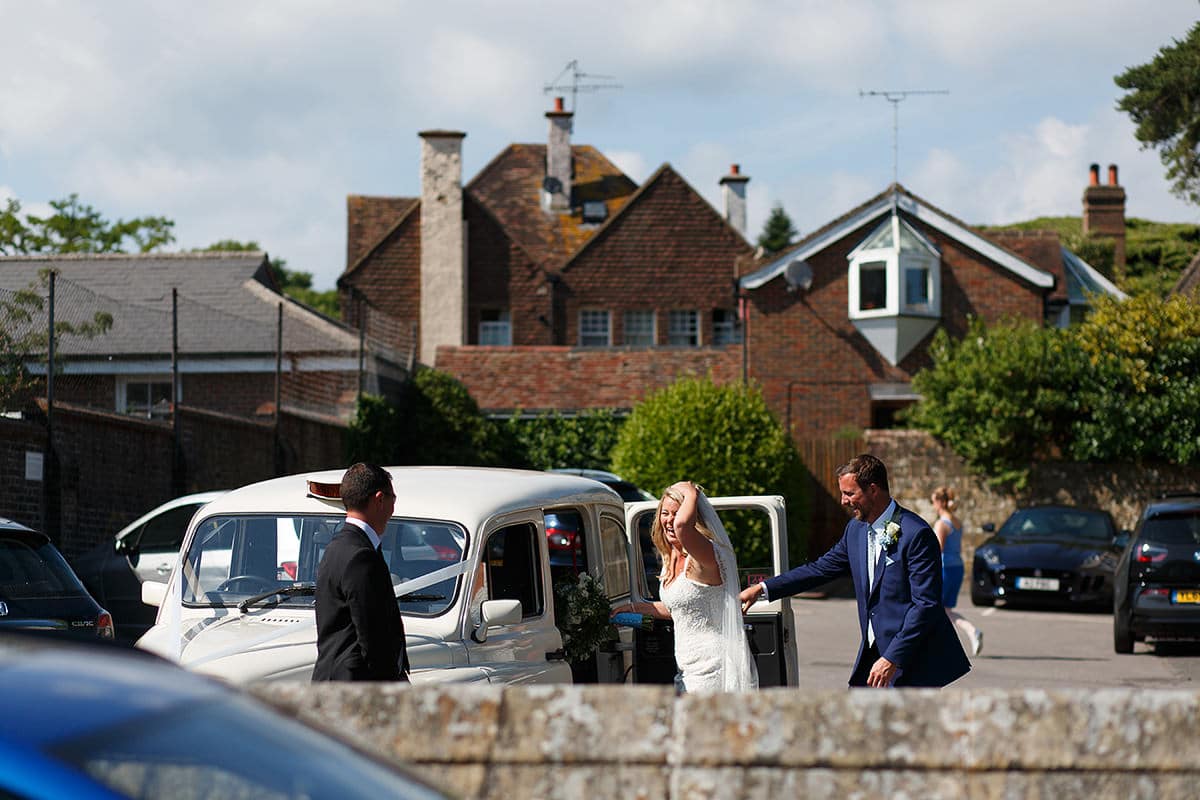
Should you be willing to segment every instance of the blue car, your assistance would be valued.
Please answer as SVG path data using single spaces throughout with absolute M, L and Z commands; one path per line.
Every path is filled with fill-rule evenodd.
M 82 644 L 38 635 L 11 633 L 0 637 L 0 797 L 47 798 L 257 797 L 403 798 L 422 800 L 445 796 L 417 779 L 274 711 L 214 681 L 190 673 L 146 653 L 110 645 Z

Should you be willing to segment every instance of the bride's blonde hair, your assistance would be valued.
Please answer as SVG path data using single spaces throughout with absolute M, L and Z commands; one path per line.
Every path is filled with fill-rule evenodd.
M 667 575 L 671 549 L 666 539 L 664 530 L 661 521 L 661 513 L 663 504 L 668 497 L 681 506 L 684 500 L 683 494 L 674 489 L 673 485 L 665 490 L 657 506 L 651 530 L 651 539 L 659 556 L 661 564 L 660 579 L 667 577 L 675 577 Z M 695 524 L 698 531 L 710 541 L 715 541 L 713 532 L 698 515 Z M 693 487 L 699 492 L 703 492 L 703 488 L 692 482 Z

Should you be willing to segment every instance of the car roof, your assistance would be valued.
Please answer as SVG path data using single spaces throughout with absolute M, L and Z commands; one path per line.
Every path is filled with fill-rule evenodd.
M 1200 494 L 1187 494 L 1181 493 L 1177 494 L 1173 493 L 1154 501 L 1150 501 L 1143 516 L 1153 516 L 1159 514 L 1200 510 Z
M 120 539 L 139 527 L 151 518 L 163 512 L 179 506 L 195 503 L 200 503 L 204 504 L 226 493 L 229 490 L 217 490 L 190 494 L 181 496 L 168 501 L 148 511 L 124 527 L 115 534 L 115 538 Z
M 563 506 L 579 503 L 599 502 L 622 506 L 620 498 L 612 489 L 594 480 L 566 474 L 494 468 L 439 466 L 385 467 L 392 476 L 396 502 L 395 516 L 454 521 L 474 530 L 492 516 L 525 508 Z M 319 498 L 309 493 L 309 481 L 335 486 L 339 485 L 345 469 L 293 475 L 252 484 L 229 492 L 210 502 L 204 509 L 205 516 L 256 513 L 345 513 L 340 501 Z
M 622 481 L 623 479 L 611 472 L 602 470 L 582 468 L 556 468 L 548 471 L 563 474 L 571 474 L 596 480 L 603 481 Z
M 228 692 L 212 680 L 193 674 L 147 653 L 96 643 L 84 645 L 48 641 L 44 636 L 7 633 L 0 635 L 0 706 L 6 710 L 0 717 L 0 737 L 38 745 L 64 739 L 199 700 L 209 700 Z
M 0 517 L 0 531 L 12 531 L 35 532 L 33 529 L 13 520 L 4 517 Z

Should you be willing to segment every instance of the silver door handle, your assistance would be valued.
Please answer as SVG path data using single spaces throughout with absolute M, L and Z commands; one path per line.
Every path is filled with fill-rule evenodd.
M 159 575 L 165 575 L 169 573 L 171 569 L 170 565 L 162 564 L 157 567 L 156 570 Z

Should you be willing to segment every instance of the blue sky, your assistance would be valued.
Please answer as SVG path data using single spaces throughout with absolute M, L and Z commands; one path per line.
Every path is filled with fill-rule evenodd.
M 970 224 L 1000 224 L 1043 215 L 1078 215 L 1089 163 L 1118 164 L 1129 216 L 1200 223 L 1200 210 L 1171 197 L 1157 152 L 1140 150 L 1128 118 L 1114 110 L 1120 92 L 1111 78 L 1129 66 L 1145 62 L 1200 19 L 1197 0 L 1103 0 L 731 2 L 399 2 L 40 2 L 0 0 L 0 198 L 16 197 L 32 212 L 73 191 L 111 218 L 161 214 L 176 220 L 177 248 L 194 249 L 224 238 L 254 240 L 328 289 L 345 266 L 345 199 L 348 194 L 417 195 L 419 131 L 432 127 L 464 130 L 464 168 L 468 180 L 509 142 L 544 142 L 551 97 L 542 91 L 572 59 L 587 73 L 611 75 L 623 88 L 579 95 L 573 141 L 595 145 L 639 182 L 667 161 L 719 208 L 718 178 L 736 161 L 749 176 L 749 233 L 755 237 L 772 205 L 780 202 L 805 234 L 885 188 L 892 180 L 892 104 L 859 91 L 948 89 L 949 95 L 911 96 L 899 104 L 899 182 Z

